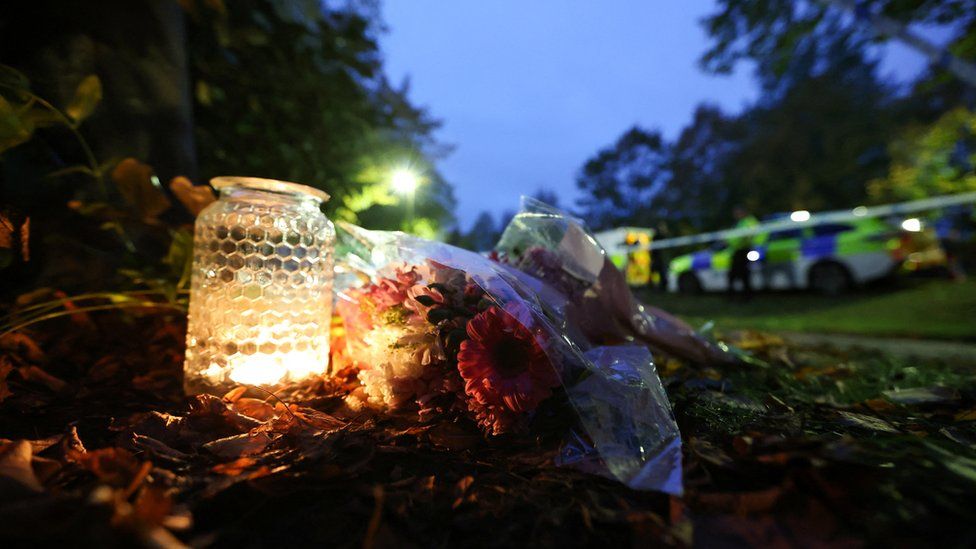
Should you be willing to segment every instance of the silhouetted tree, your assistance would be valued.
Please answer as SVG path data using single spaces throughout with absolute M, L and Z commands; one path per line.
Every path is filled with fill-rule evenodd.
M 241 173 L 294 180 L 327 190 L 334 198 L 325 206 L 337 217 L 384 229 L 402 228 L 407 214 L 406 201 L 392 194 L 388 186 L 392 171 L 405 165 L 422 175 L 423 183 L 417 192 L 414 223 L 408 228 L 428 233 L 453 219 L 454 196 L 432 162 L 447 151 L 432 136 L 439 123 L 407 99 L 408 86 L 392 87 L 385 78 L 376 35 L 381 31 L 377 2 L 359 0 L 337 4 L 305 0 L 213 2 L 198 0 L 185 2 L 189 16 L 190 53 L 196 104 L 196 124 L 201 170 L 204 174 Z
M 637 224 L 650 221 L 646 215 L 649 211 L 649 206 L 655 195 L 660 192 L 667 179 L 668 148 L 659 132 L 633 127 L 625 132 L 612 146 L 603 149 L 585 163 L 576 181 L 578 188 L 585 194 L 578 202 L 581 214 L 590 225 L 597 230 L 626 223 Z
M 653 226 L 665 221 L 672 229 L 689 232 L 721 227 L 731 222 L 732 206 L 742 203 L 759 215 L 802 208 L 816 210 L 851 207 L 867 200 L 866 184 L 888 172 L 887 144 L 903 115 L 891 89 L 876 78 L 876 63 L 847 48 L 845 37 L 825 39 L 816 46 L 822 58 L 795 61 L 791 77 L 781 80 L 755 104 L 736 117 L 725 114 L 715 107 L 701 106 L 674 143 L 665 143 L 658 133 L 631 128 L 611 147 L 601 150 L 585 164 L 577 183 L 585 195 L 580 202 L 585 218 L 599 228 L 626 225 Z
M 973 72 L 972 60 L 976 59 L 976 42 L 971 38 L 976 30 L 976 0 L 864 0 L 826 0 L 803 2 L 791 0 L 719 0 L 717 10 L 703 21 L 703 26 L 712 39 L 712 47 L 701 57 L 701 64 L 707 70 L 720 73 L 730 72 L 739 61 L 746 60 L 754 62 L 759 76 L 766 87 L 773 90 L 783 80 L 794 80 L 797 70 L 805 74 L 806 66 L 815 65 L 830 55 L 831 43 L 844 43 L 850 51 L 866 52 L 873 43 L 896 40 L 925 54 L 936 63 L 935 72 L 942 75 L 947 68 L 959 78 L 972 82 Z M 948 50 L 941 50 L 911 30 L 913 24 L 941 25 L 949 27 L 957 33 Z

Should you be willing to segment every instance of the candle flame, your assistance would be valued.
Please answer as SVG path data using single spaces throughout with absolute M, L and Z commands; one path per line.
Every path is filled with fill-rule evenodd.
M 255 355 L 242 357 L 233 364 L 230 369 L 229 378 L 238 383 L 250 385 L 269 385 L 277 383 L 283 379 L 287 373 L 287 369 L 275 357 L 264 355 Z
M 232 358 L 229 365 L 229 379 L 237 383 L 249 385 L 273 385 L 286 380 L 297 381 L 314 374 L 322 372 L 324 368 L 316 353 L 308 351 L 292 351 L 285 353 L 277 353 L 273 355 L 259 354 L 246 356 L 238 355 Z

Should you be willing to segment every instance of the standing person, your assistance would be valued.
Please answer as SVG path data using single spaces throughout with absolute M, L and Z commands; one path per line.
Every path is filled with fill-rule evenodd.
M 733 297 L 737 294 L 736 281 L 741 282 L 741 296 L 748 301 L 752 295 L 751 275 L 748 254 L 753 249 L 753 245 L 761 239 L 758 235 L 736 237 L 729 240 L 732 250 L 731 263 L 728 273 L 728 296 Z M 732 212 L 737 222 L 735 229 L 753 228 L 759 225 L 758 219 L 741 206 L 736 206 Z
M 654 246 L 654 240 L 663 240 L 669 238 L 670 234 L 666 224 L 663 222 L 659 222 L 653 236 L 651 244 L 651 261 L 652 271 L 656 273 L 656 277 L 652 275 L 654 285 L 659 292 L 667 292 L 667 277 L 669 266 L 669 259 L 662 251 Z
M 976 208 L 970 207 L 968 208 L 957 208 L 943 216 L 949 225 L 944 235 L 940 235 L 940 242 L 946 254 L 947 268 L 952 279 L 958 282 L 964 282 L 971 273 L 974 247 L 973 243 L 976 238 Z

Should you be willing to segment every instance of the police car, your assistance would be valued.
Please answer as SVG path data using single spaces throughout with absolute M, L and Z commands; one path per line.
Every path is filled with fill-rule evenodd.
M 796 289 L 811 289 L 827 295 L 840 294 L 851 288 L 886 276 L 896 271 L 911 257 L 937 261 L 941 253 L 936 239 L 914 223 L 898 227 L 879 218 L 865 218 L 846 221 L 829 221 L 785 228 L 777 222 L 778 229 L 767 232 L 763 244 L 754 246 L 748 253 L 753 288 L 777 290 Z M 705 291 L 725 291 L 728 287 L 728 277 L 733 251 L 727 242 L 718 240 L 709 249 L 680 256 L 670 262 L 668 277 L 668 289 L 673 292 L 694 293 Z

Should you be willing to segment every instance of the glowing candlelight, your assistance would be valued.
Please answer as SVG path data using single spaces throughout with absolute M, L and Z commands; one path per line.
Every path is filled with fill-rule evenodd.
M 194 253 L 184 385 L 188 393 L 220 390 L 234 384 L 265 385 L 293 382 L 324 372 L 327 367 L 332 299 L 334 228 L 318 207 L 328 195 L 303 185 L 253 178 L 215 178 L 213 185 L 222 192 L 219 200 L 200 213 L 195 228 Z

